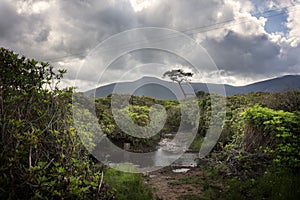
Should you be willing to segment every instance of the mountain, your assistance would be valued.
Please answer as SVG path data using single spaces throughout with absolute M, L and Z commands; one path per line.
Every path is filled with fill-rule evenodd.
M 135 81 L 129 82 L 124 82 L 114 83 L 99 87 L 95 89 L 85 92 L 86 96 L 95 93 L 95 98 L 104 97 L 108 95 L 113 93 L 122 94 L 132 94 L 138 96 L 148 96 L 159 99 L 183 99 L 183 95 L 180 89 L 178 84 L 168 81 L 162 80 L 158 78 L 154 77 L 149 77 L 145 76 Z M 232 96 L 232 95 L 249 93 L 254 92 L 279 92 L 287 90 L 300 90 L 300 75 L 289 75 L 254 83 L 243 86 L 239 86 L 223 85 L 227 96 Z M 188 94 L 199 91 L 209 92 L 214 92 L 218 94 L 222 94 L 222 88 L 223 88 L 221 84 L 203 83 L 199 83 L 191 82 L 190 85 L 183 84 L 184 91 Z

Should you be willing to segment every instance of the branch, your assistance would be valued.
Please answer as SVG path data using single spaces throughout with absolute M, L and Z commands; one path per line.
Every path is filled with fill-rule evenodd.
M 101 177 L 98 189 L 98 195 L 100 191 L 102 185 L 104 172 L 101 172 Z
M 29 150 L 29 168 L 32 168 L 32 157 L 31 159 L 32 155 L 32 145 L 30 145 Z

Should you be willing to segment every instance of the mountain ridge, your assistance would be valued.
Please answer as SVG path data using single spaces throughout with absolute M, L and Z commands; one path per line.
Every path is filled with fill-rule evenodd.
M 87 95 L 94 94 L 96 98 L 104 97 L 108 95 L 113 93 L 122 94 L 132 94 L 138 96 L 148 96 L 159 99 L 167 99 L 171 100 L 176 99 L 183 99 L 184 97 L 177 83 L 165 80 L 159 79 L 158 77 L 144 76 L 143 77 L 134 81 L 123 82 L 119 82 L 108 84 L 85 92 L 83 93 Z M 183 85 L 184 89 L 187 94 L 200 91 L 209 92 L 213 92 L 224 95 L 224 91 L 227 96 L 239 94 L 244 94 L 254 92 L 280 92 L 288 90 L 300 90 L 300 75 L 286 75 L 284 76 L 278 77 L 257 82 L 246 85 L 240 86 L 233 86 L 228 84 L 206 83 L 194 82 L 190 82 L 189 85 L 185 83 Z

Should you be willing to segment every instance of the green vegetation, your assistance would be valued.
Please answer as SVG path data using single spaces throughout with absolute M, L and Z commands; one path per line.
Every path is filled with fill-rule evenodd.
M 153 197 L 151 189 L 145 186 L 143 182 L 142 175 L 138 173 L 130 173 L 126 172 L 118 171 L 114 169 L 108 169 L 105 174 L 104 179 L 107 183 L 113 187 L 116 192 L 116 199 L 121 200 L 128 200 L 126 199 L 134 200 L 138 200 L 142 199 L 149 200 L 153 199 Z
M 211 101 L 224 101 L 224 99 L 218 95 L 199 92 L 198 97 L 200 112 L 200 117 L 198 133 L 189 150 L 199 150 L 202 144 L 203 139 L 210 124 L 218 123 L 221 113 L 226 111 L 226 118 L 223 124 L 223 130 L 218 142 L 207 161 L 213 169 L 205 169 L 207 178 L 202 180 L 199 178 L 189 177 L 171 182 L 170 185 L 192 184 L 197 185 L 206 193 L 206 199 L 276 199 L 295 198 L 299 193 L 299 154 L 299 135 L 300 131 L 299 126 L 300 92 L 296 91 L 288 91 L 280 93 L 253 93 L 242 95 L 237 95 L 227 98 L 226 108 L 218 109 L 222 112 L 216 114 L 216 121 L 211 121 L 212 107 L 217 105 L 212 105 Z M 112 139 L 117 138 L 131 143 L 138 148 L 149 146 L 155 147 L 160 138 L 166 133 L 170 133 L 178 131 L 181 116 L 180 105 L 178 101 L 157 100 L 146 97 L 132 97 L 129 114 L 132 120 L 137 124 L 144 125 L 149 123 L 148 118 L 149 107 L 154 104 L 159 104 L 165 107 L 167 114 L 167 119 L 164 127 L 156 138 L 141 139 L 128 137 L 119 130 L 105 133 Z M 98 99 L 97 107 L 102 108 L 106 108 L 108 102 L 110 97 Z M 225 187 L 220 188 L 214 186 L 215 177 L 219 177 L 217 181 Z M 113 121 L 108 120 L 104 127 L 116 127 Z M 106 119 L 114 119 L 108 109 L 101 114 L 106 113 Z M 229 198 L 226 198 L 220 193 L 224 193 Z M 181 198 L 194 198 L 192 197 L 182 196 Z M 276 177 L 271 175 L 276 173 Z M 285 182 L 284 186 L 281 182 Z
M 208 159 L 211 166 L 213 166 L 213 171 L 209 169 L 205 169 L 208 177 L 219 177 L 218 181 L 224 185 L 221 196 L 219 189 L 211 189 L 206 192 L 207 199 L 297 199 L 300 193 L 299 170 L 300 143 L 299 104 L 300 93 L 297 91 L 289 91 L 280 93 L 254 93 L 243 95 L 238 95 L 228 98 L 227 107 L 227 117 L 221 137 L 218 144 L 211 155 Z
M 195 138 L 191 144 L 189 148 L 191 151 L 199 151 L 199 149 L 200 149 L 203 142 L 203 137 L 202 137 L 198 134 Z
M 129 135 L 122 131 L 116 123 L 112 114 L 111 107 L 111 101 L 112 95 L 100 99 L 96 99 L 95 105 L 96 109 L 96 113 L 100 124 L 103 131 L 116 145 L 120 145 L 120 147 L 124 147 L 121 145 L 125 142 L 131 142 L 133 149 L 140 149 L 141 147 L 146 148 L 147 146 L 150 150 L 155 148 L 160 139 L 160 132 L 149 138 L 142 138 L 136 137 Z M 149 115 L 150 107 L 156 103 L 156 100 L 146 97 L 136 98 L 138 97 L 131 97 L 130 103 L 129 110 L 124 109 L 120 111 L 116 117 L 125 118 L 124 115 L 128 115 L 133 122 L 138 125 L 142 127 L 150 124 L 150 120 Z M 133 134 L 137 135 L 140 133 L 132 127 L 128 127 Z M 122 102 L 122 95 L 118 96 L 114 95 L 120 99 L 120 105 Z M 160 116 L 154 116 L 159 117 Z
M 248 109 L 242 115 L 246 123 L 245 130 L 252 130 L 246 133 L 245 141 L 246 149 L 250 149 L 252 145 L 261 147 L 266 146 L 263 148 L 265 151 L 275 155 L 274 161 L 279 164 L 291 168 L 300 168 L 300 145 L 300 123 L 299 125 L 300 118 L 297 114 L 283 111 L 282 110 L 276 111 L 268 108 L 264 108 L 258 105 L 256 105 Z
M 146 187 L 140 174 L 123 173 L 106 167 L 91 161 L 91 156 L 77 135 L 77 131 L 85 130 L 92 116 L 88 107 L 78 113 L 87 123 L 75 128 L 73 124 L 72 107 L 72 99 L 73 88 L 59 89 L 58 85 L 66 70 L 55 71 L 48 63 L 39 62 L 23 57 L 1 47 L 0 52 L 0 129 L 1 133 L 0 144 L 0 199 L 152 199 L 153 195 L 150 189 Z M 253 93 L 242 95 L 237 95 L 225 98 L 216 94 L 207 94 L 201 91 L 196 94 L 200 112 L 198 134 L 189 149 L 193 150 L 199 150 L 209 127 L 213 127 L 222 122 L 223 129 L 217 145 L 207 159 L 208 167 L 201 166 L 204 172 L 204 177 L 185 177 L 170 183 L 172 185 L 190 184 L 200 188 L 206 199 L 296 199 L 300 194 L 299 176 L 300 159 L 300 91 L 289 91 L 278 93 Z M 195 108 L 191 104 L 185 105 L 187 113 L 181 113 L 181 105 L 179 101 L 157 100 L 147 97 L 130 97 L 128 110 L 124 109 L 117 113 L 119 117 L 129 116 L 134 123 L 144 128 L 150 124 L 150 107 L 155 104 L 159 104 L 165 108 L 167 116 L 165 124 L 161 131 L 149 138 L 138 138 L 124 133 L 117 125 L 111 111 L 111 95 L 95 100 L 96 114 L 103 131 L 113 142 L 121 147 L 124 142 L 131 142 L 132 151 L 137 151 L 141 149 L 145 152 L 154 150 L 160 140 L 166 134 L 177 133 L 184 114 L 188 119 L 184 123 L 190 125 L 194 123 L 191 117 L 195 115 Z M 179 199 L 200 199 L 198 195 L 182 195 Z M 84 140 L 88 141 L 92 139 L 91 132 L 85 131 Z M 115 95 L 117 103 L 122 104 L 122 95 Z M 164 119 L 159 114 L 152 116 L 159 121 Z M 221 102 L 227 106 L 221 107 L 211 101 Z M 222 116 L 226 111 L 226 119 L 222 121 Z M 131 132 L 137 131 L 131 127 L 128 127 Z M 82 101 L 89 101 L 84 97 L 80 97 Z M 96 142 L 91 148 L 97 147 Z
M 208 127 L 220 123 L 222 114 L 226 111 L 226 117 L 223 123 L 223 131 L 207 162 L 213 169 L 205 169 L 207 178 L 203 179 L 195 177 L 189 177 L 171 182 L 170 185 L 177 185 L 188 184 L 197 185 L 205 194 L 207 199 L 275 199 L 296 198 L 299 193 L 299 155 L 299 111 L 300 91 L 289 91 L 280 93 L 253 93 L 228 97 L 225 108 L 217 108 L 218 113 L 211 113 L 218 104 L 212 105 L 212 101 L 225 101 L 222 97 L 216 94 L 208 94 L 201 92 L 197 93 L 200 116 L 198 133 L 189 150 L 199 150 L 201 146 Z M 160 138 L 169 133 L 178 132 L 182 114 L 179 101 L 156 100 L 146 97 L 131 97 L 129 115 L 134 122 L 142 126 L 149 124 L 149 107 L 155 104 L 159 104 L 165 107 L 167 114 L 165 126 L 155 137 L 145 139 L 135 138 L 127 135 L 117 128 L 110 111 L 110 96 L 96 100 L 100 122 L 104 128 L 106 134 L 113 140 L 130 142 L 135 150 L 142 147 L 146 152 L 147 147 L 155 147 Z M 188 199 L 199 198 L 192 195 L 179 197 Z M 225 186 L 221 188 L 215 186 L 215 180 Z M 190 112 L 193 112 L 194 108 L 189 106 Z M 211 114 L 215 114 L 213 122 Z M 221 194 L 226 194 L 226 198 Z M 284 180 L 285 184 L 281 185 Z
M 85 149 L 76 135 L 76 131 L 72 126 L 71 101 L 72 89 L 66 89 L 62 90 L 57 87 L 65 71 L 60 69 L 57 74 L 53 70 L 53 68 L 46 63 L 41 63 L 21 57 L 8 50 L 1 48 L 0 53 L 1 81 L 1 119 L 0 123 L 1 127 L 0 182 L 0 199 L 55 199 L 59 198 L 72 199 L 113 199 L 114 195 L 107 184 L 103 183 L 102 188 L 98 188 L 100 183 L 101 173 L 102 169 L 97 166 L 90 161 L 88 152 Z
M 188 125 L 195 120 L 191 116 L 195 116 L 195 109 L 193 106 L 189 106 L 191 102 L 182 103 L 186 106 L 187 114 L 185 115 L 187 120 L 182 122 L 181 121 L 182 116 L 181 111 L 180 102 L 176 101 L 168 100 L 157 100 L 147 97 L 131 97 L 129 106 L 129 110 L 123 109 L 118 112 L 117 118 L 124 119 L 125 115 L 130 116 L 130 119 L 136 124 L 142 127 L 146 126 L 150 124 L 150 116 L 149 118 L 150 107 L 156 104 L 163 106 L 165 108 L 167 117 L 166 116 L 166 121 L 162 129 L 158 133 L 151 137 L 145 138 L 135 137 L 127 134 L 122 130 L 119 127 L 116 123 L 113 115 L 111 109 L 111 101 L 112 97 L 110 94 L 108 97 L 96 99 L 95 105 L 96 109 L 96 114 L 98 118 L 103 131 L 116 145 L 120 145 L 121 149 L 124 142 L 128 142 L 132 144 L 132 150 L 134 151 L 142 148 L 149 151 L 153 151 L 158 144 L 160 140 L 162 135 L 169 133 L 176 133 L 179 129 L 181 123 L 184 125 Z M 127 95 L 114 95 L 114 101 L 118 101 L 118 104 L 122 104 L 122 98 Z M 135 129 L 132 127 L 126 127 L 134 135 L 140 135 L 139 129 Z M 162 116 L 158 115 L 154 115 L 153 120 L 162 121 Z M 204 131 L 203 129 L 200 130 Z M 155 129 L 155 123 L 154 126 Z
M 27 59 L 2 48 L 0 50 L 0 67 L 1 71 L 0 88 L 1 97 L 0 102 L 1 113 L 0 126 L 1 131 L 0 150 L 0 199 L 113 199 L 114 195 L 105 183 L 101 189 L 98 189 L 102 169 L 90 162 L 88 153 L 81 144 L 80 140 L 76 135 L 76 131 L 72 126 L 71 101 L 72 89 L 68 89 L 60 90 L 57 86 L 65 71 L 60 69 L 56 74 L 48 63 L 40 63 L 34 60 Z
M 230 188 L 224 192 L 224 196 L 226 196 L 226 199 L 273 199 L 277 200 L 284 199 L 298 199 L 300 193 L 299 189 L 300 179 L 299 173 L 296 175 L 286 171 L 275 171 L 266 171 L 264 174 L 257 178 L 248 179 L 243 181 L 239 180 L 236 178 L 229 179 L 227 184 L 228 184 Z

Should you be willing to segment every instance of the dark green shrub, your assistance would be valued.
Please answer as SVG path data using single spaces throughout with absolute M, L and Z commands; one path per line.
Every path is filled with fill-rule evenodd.
M 98 188 L 101 180 L 101 169 L 90 162 L 88 153 L 77 136 L 76 131 L 72 126 L 71 99 L 72 93 L 72 89 L 66 89 L 62 90 L 58 88 L 58 84 L 65 71 L 60 69 L 56 75 L 49 63 L 41 63 L 21 57 L 8 50 L 0 48 L 0 71 L 1 75 L 0 84 L 0 106 L 1 110 L 0 129 L 1 133 L 0 144 L 0 199 L 114 199 L 113 195 L 105 183 L 102 184 L 103 188 Z
M 299 173 L 295 174 L 288 171 L 282 170 L 271 170 L 260 176 L 254 179 L 255 178 L 245 180 L 241 180 L 234 178 L 227 180 L 228 188 L 223 194 L 224 199 L 232 200 L 233 199 L 239 200 L 240 199 L 250 200 L 253 199 L 269 199 L 271 200 L 298 199 L 300 192 L 300 178 Z

